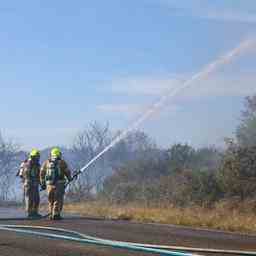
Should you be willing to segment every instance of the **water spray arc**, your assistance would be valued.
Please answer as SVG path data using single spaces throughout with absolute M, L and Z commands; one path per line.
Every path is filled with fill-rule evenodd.
M 82 168 L 73 176 L 73 180 L 74 179 L 86 170 L 96 161 L 118 143 L 125 138 L 126 138 L 129 133 L 139 127 L 140 125 L 163 107 L 167 101 L 190 87 L 196 82 L 206 78 L 212 73 L 220 67 L 229 63 L 235 58 L 254 47 L 256 48 L 256 39 L 249 39 L 244 41 L 237 46 L 226 54 L 220 57 L 208 65 L 199 72 L 194 75 L 189 79 L 184 82 L 181 86 L 173 89 L 173 88 L 163 96 L 155 103 L 143 114 L 130 126 L 125 130 L 116 138 L 105 148 L 98 154 L 93 158 Z

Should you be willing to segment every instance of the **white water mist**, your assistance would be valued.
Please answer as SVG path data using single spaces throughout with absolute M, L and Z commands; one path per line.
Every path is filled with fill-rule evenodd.
M 199 72 L 194 75 L 189 79 L 184 82 L 180 87 L 174 88 L 170 90 L 163 96 L 133 123 L 116 138 L 104 149 L 86 164 L 80 171 L 83 172 L 88 168 L 104 154 L 107 152 L 118 143 L 125 138 L 126 138 L 129 133 L 140 126 L 144 121 L 148 119 L 157 112 L 165 105 L 167 101 L 191 86 L 196 82 L 206 78 L 212 73 L 220 67 L 229 63 L 235 58 L 249 50 L 256 48 L 256 39 L 249 39 L 251 40 L 246 40 L 239 44 L 238 46 L 216 60 L 209 64 Z

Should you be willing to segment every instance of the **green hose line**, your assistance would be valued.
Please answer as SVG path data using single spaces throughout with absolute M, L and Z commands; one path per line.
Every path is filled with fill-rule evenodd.
M 68 241 L 75 242 L 83 244 L 97 245 L 100 246 L 109 247 L 117 249 L 125 249 L 131 251 L 138 251 L 153 254 L 155 254 L 173 256 L 195 256 L 194 254 L 179 252 L 163 250 L 160 249 L 148 248 L 132 245 L 129 244 L 124 242 L 105 241 L 100 240 L 94 240 L 82 238 L 77 238 L 69 236 L 63 235 L 59 235 L 47 233 L 21 229 L 21 227 L 13 225 L 14 226 L 6 225 L 0 225 L 0 230 L 5 231 L 9 231 L 21 234 L 40 237 L 48 238 L 52 239 Z M 68 232 L 74 234 L 77 232 Z
M 91 236 L 89 236 L 79 232 L 65 229 L 61 228 L 47 227 L 43 226 L 39 226 L 17 225 L 5 225 L 1 226 L 0 224 L 0 231 L 2 226 L 3 227 L 13 229 L 13 228 L 18 229 L 43 230 L 47 231 L 60 232 L 68 234 L 79 237 L 79 238 L 93 241 L 97 241 L 109 243 L 113 243 L 129 245 L 139 247 L 155 249 L 166 250 L 183 251 L 190 252 L 195 253 L 193 252 L 206 253 L 218 253 L 223 254 L 242 255 L 246 256 L 251 255 L 256 255 L 256 252 L 251 251 L 229 250 L 216 249 L 194 248 L 189 247 L 171 246 L 160 245 L 144 244 L 138 243 L 124 242 L 112 240 L 103 239 Z

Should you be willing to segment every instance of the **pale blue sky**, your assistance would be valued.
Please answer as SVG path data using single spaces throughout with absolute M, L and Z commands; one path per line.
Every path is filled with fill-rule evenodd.
M 169 86 L 173 86 L 179 81 L 188 78 L 208 63 L 237 45 L 245 38 L 255 37 L 256 15 L 256 2 L 252 0 L 229 1 L 221 0 L 214 1 L 206 0 L 171 0 L 87 1 L 11 0 L 0 3 L 0 64 L 1 74 L 0 78 L 1 98 L 0 105 L 1 129 L 5 135 L 16 138 L 24 148 L 41 147 L 57 144 L 69 145 L 76 132 L 95 120 L 101 122 L 108 121 L 114 129 L 125 129 L 144 109 L 161 96 Z M 201 86 L 206 88 L 203 92 L 195 89 L 188 91 L 186 97 L 181 96 L 171 101 L 159 116 L 147 121 L 142 127 L 160 144 L 165 146 L 175 142 L 188 142 L 194 145 L 221 144 L 223 137 L 232 135 L 237 124 L 244 96 L 255 93 L 256 83 L 256 51 L 251 51 L 207 79 Z

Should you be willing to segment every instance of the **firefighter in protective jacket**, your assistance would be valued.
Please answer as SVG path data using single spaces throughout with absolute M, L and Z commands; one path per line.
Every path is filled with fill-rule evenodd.
M 67 180 L 69 181 L 72 179 L 70 171 L 66 162 L 62 158 L 62 154 L 59 148 L 53 148 L 51 152 L 50 158 L 43 163 L 40 173 L 40 181 L 42 189 L 47 189 L 49 206 L 49 218 L 53 220 L 58 220 L 62 219 L 61 214 L 61 210 L 62 212 L 65 190 L 65 184 Z
M 38 213 L 38 212 L 40 200 L 39 190 L 40 178 L 40 153 L 37 149 L 33 149 L 30 154 L 28 159 L 23 162 L 20 167 L 18 174 L 20 178 L 22 178 L 24 188 L 24 192 L 26 208 L 27 213 L 29 218 L 38 218 L 42 216 Z

